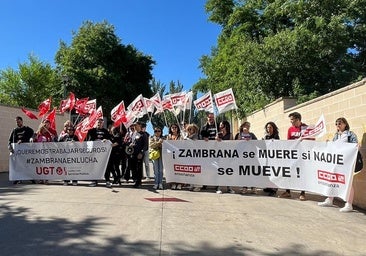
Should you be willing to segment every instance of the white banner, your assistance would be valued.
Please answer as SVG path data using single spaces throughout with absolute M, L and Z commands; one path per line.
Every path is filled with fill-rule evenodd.
M 14 152 L 9 158 L 9 180 L 94 180 L 103 178 L 107 165 L 111 149 L 111 141 L 104 142 L 100 141 L 88 141 L 86 142 L 58 142 L 36 143 L 29 143 L 13 144 Z
M 174 141 L 166 140 L 163 144 L 163 162 L 167 182 L 176 182 L 189 184 L 231 186 L 252 186 L 262 188 L 268 187 L 311 191 L 322 195 L 338 197 L 346 200 L 350 189 L 353 177 L 353 170 L 357 154 L 357 145 L 353 143 L 331 142 L 270 140 L 232 141 Z

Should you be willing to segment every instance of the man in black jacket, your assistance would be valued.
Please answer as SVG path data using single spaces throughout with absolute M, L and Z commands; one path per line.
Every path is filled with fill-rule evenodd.
M 15 119 L 17 126 L 17 127 L 13 129 L 10 135 L 9 139 L 8 148 L 11 154 L 14 153 L 14 148 L 16 144 L 24 143 L 32 141 L 33 137 L 34 131 L 32 128 L 23 125 L 23 121 L 22 117 L 18 116 Z M 13 184 L 17 184 L 21 182 L 17 180 L 13 182 Z
M 133 152 L 130 156 L 131 160 L 128 162 L 132 164 L 131 168 L 135 182 L 134 187 L 136 188 L 140 187 L 142 183 L 143 163 L 143 157 L 145 153 L 145 148 L 147 148 L 148 138 L 146 138 L 146 133 L 142 131 L 142 126 L 146 125 L 144 123 L 139 121 L 140 122 L 135 123 L 135 126 L 136 134 L 133 139 L 132 143 L 133 147 Z

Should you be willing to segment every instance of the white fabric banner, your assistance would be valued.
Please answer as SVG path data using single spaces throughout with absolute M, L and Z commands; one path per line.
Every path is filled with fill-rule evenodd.
M 224 91 L 214 94 L 214 98 L 217 109 L 219 114 L 232 110 L 237 109 L 237 107 L 234 95 L 232 89 L 233 88 L 231 88 Z
M 219 186 L 243 186 L 264 188 L 268 187 L 311 191 L 322 195 L 338 197 L 346 200 L 350 189 L 353 177 L 353 171 L 357 154 L 357 145 L 353 143 L 304 141 L 267 140 L 249 141 L 172 141 L 166 140 L 163 144 L 163 163 L 167 182 L 176 182 L 190 184 Z
M 111 151 L 111 141 L 88 141 L 86 142 L 58 142 L 36 143 L 29 143 L 13 144 L 14 152 L 9 158 L 9 180 L 95 180 L 103 178 Z

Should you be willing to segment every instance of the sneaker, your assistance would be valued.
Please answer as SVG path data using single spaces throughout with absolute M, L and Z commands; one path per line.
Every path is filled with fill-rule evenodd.
M 300 194 L 299 199 L 301 201 L 305 201 L 306 199 L 305 194 Z
M 160 183 L 158 187 L 158 189 L 163 190 L 164 188 L 163 189 L 163 184 Z
M 177 186 L 176 184 L 172 184 L 171 187 L 172 190 L 174 190 L 178 187 Z
M 250 194 L 257 194 L 256 188 L 254 187 L 252 187 L 249 191 Z
M 182 184 L 178 184 L 176 187 L 177 190 L 181 190 L 182 188 Z
M 107 181 L 106 183 L 106 187 L 111 188 L 112 186 L 111 182 Z
M 199 187 L 194 187 L 192 191 L 194 192 L 198 192 L 202 189 Z
M 276 191 L 272 191 L 268 193 L 268 196 L 272 196 L 270 197 L 275 196 L 276 196 L 277 192 Z
M 66 181 L 64 181 L 63 184 L 64 186 L 68 186 L 68 182 Z
M 217 189 L 216 192 L 216 194 L 222 194 L 222 191 L 219 189 Z
M 344 207 L 339 210 L 341 212 L 352 212 L 353 210 L 352 204 L 348 203 L 346 203 Z
M 73 186 L 77 186 L 78 182 L 77 181 L 73 181 L 72 184 Z
M 247 194 L 248 190 L 248 188 L 247 187 L 243 187 L 241 190 L 241 194 Z
M 92 187 L 93 187 L 97 186 L 97 182 L 94 181 L 92 182 L 87 186 Z
M 233 194 L 235 194 L 235 191 L 233 189 L 229 188 L 228 191 L 228 193 Z
M 286 191 L 277 197 L 281 198 L 291 198 L 291 196 L 290 192 L 289 192 Z
M 159 187 L 158 186 L 156 183 L 153 187 L 154 191 L 155 190 Z
M 329 207 L 333 206 L 333 200 L 329 199 L 331 198 L 326 198 L 325 201 L 321 202 L 318 203 L 318 206 L 325 207 Z

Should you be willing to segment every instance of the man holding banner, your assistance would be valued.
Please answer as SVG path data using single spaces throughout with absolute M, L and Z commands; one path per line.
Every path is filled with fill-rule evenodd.
M 308 125 L 307 125 L 301 121 L 301 114 L 297 112 L 294 112 L 289 114 L 290 121 L 291 123 L 291 127 L 289 127 L 287 137 L 288 140 L 295 140 L 300 139 L 305 136 L 304 135 L 309 133 L 308 130 Z M 284 193 L 279 196 L 281 198 L 291 198 L 291 194 L 289 189 L 287 189 Z M 305 191 L 301 191 L 299 198 L 299 200 L 304 201 L 306 200 L 305 193 Z M 315 138 L 305 138 L 311 140 L 315 140 Z

